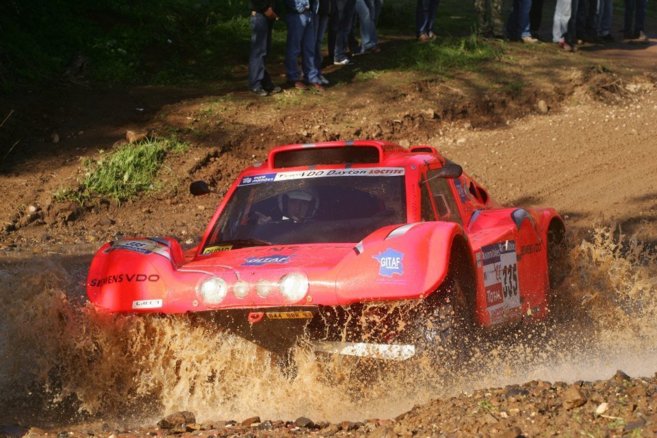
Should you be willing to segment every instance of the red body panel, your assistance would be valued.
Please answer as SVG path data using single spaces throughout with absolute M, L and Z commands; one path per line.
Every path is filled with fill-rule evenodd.
M 362 303 L 423 299 L 439 289 L 448 274 L 454 239 L 465 241 L 475 277 L 475 312 L 480 325 L 494 326 L 529 316 L 541 318 L 545 315 L 548 287 L 547 231 L 551 220 L 561 220 L 553 209 L 500 208 L 488 195 L 483 188 L 466 175 L 447 180 L 448 191 L 442 195 L 457 206 L 452 220 L 427 219 L 432 210 L 439 216 L 443 207 L 427 182 L 430 169 L 440 169 L 447 161 L 432 148 L 414 146 L 410 151 L 390 143 L 363 141 L 359 142 L 334 142 L 311 145 L 291 145 L 273 149 L 265 163 L 242 172 L 219 205 L 196 251 L 184 254 L 174 239 L 136 239 L 106 244 L 99 249 L 91 264 L 87 284 L 88 298 L 100 309 L 111 312 L 176 313 L 238 309 L 249 311 L 283 307 L 305 309 L 326 306 L 346 306 Z M 297 244 L 279 244 L 238 248 L 215 246 L 208 250 L 217 222 L 236 191 L 259 177 L 271 182 L 279 176 L 289 178 L 292 171 L 303 172 L 295 175 L 301 181 L 330 171 L 375 173 L 379 169 L 403 169 L 405 205 L 405 221 L 384 226 L 353 242 Z M 293 165 L 296 151 L 301 151 L 312 158 L 312 150 L 334 152 L 343 147 L 344 154 L 358 153 L 367 146 L 372 153 L 357 163 Z M 281 293 L 279 281 L 287 274 L 299 272 L 307 276 L 307 292 L 297 301 L 287 300 Z M 210 278 L 220 278 L 228 288 L 221 302 L 208 303 L 201 297 L 200 284 Z M 420 188 L 426 186 L 434 201 L 428 204 Z M 278 161 L 284 163 L 292 161 L 293 166 L 277 169 L 272 166 Z M 236 292 L 237 284 L 242 286 L 240 297 Z

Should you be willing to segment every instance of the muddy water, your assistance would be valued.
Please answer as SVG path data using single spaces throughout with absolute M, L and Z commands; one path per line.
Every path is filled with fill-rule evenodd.
M 639 243 L 624 237 L 620 243 L 606 230 L 595 230 L 587 240 L 575 239 L 569 254 L 571 271 L 560 291 L 563 298 L 551 321 L 523 331 L 502 334 L 477 340 L 466 363 L 445 359 L 439 366 L 423 358 L 402 363 L 319 357 L 303 350 L 297 351 L 298 375 L 293 381 L 284 376 L 269 354 L 236 337 L 183 317 L 140 317 L 99 315 L 85 303 L 83 283 L 89 256 L 14 257 L 0 261 L 0 303 L 2 314 L 0 337 L 0 424 L 59 426 L 96 421 L 121 424 L 154 423 L 163 415 L 181 409 L 195 412 L 199 421 L 239 419 L 257 415 L 264 419 L 293 419 L 300 416 L 329 421 L 392 417 L 430 399 L 444 397 L 464 391 L 533 380 L 568 381 L 607 378 L 620 368 L 634 376 L 652 375 L 657 369 L 657 259 Z

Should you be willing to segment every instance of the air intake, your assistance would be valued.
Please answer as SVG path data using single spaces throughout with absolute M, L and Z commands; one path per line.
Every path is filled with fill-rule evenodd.
M 351 146 L 323 147 L 311 147 L 299 148 L 275 151 L 272 158 L 272 164 L 273 168 L 285 168 L 303 166 L 349 164 L 380 163 L 381 150 L 375 146 Z

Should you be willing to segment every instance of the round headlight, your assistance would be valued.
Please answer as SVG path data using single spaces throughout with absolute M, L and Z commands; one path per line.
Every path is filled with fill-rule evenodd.
M 207 305 L 215 305 L 219 304 L 223 301 L 227 294 L 228 289 L 227 284 L 223 279 L 216 277 L 212 277 L 202 281 L 197 287 L 197 291 L 203 303 Z
M 260 280 L 256 285 L 256 292 L 260 297 L 265 298 L 267 297 L 273 292 L 276 285 L 273 282 L 265 280 Z
M 280 287 L 281 293 L 286 300 L 290 302 L 297 302 L 306 296 L 309 288 L 309 284 L 307 276 L 303 273 L 299 272 L 290 273 L 283 276 L 280 281 Z
M 249 291 L 249 285 L 246 281 L 240 280 L 238 281 L 237 281 L 233 287 L 233 292 L 236 297 L 240 299 L 244 298 L 248 295 Z

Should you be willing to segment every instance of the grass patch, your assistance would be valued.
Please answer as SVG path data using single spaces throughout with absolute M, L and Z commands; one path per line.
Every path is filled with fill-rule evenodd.
M 108 154 L 101 151 L 101 158 L 84 160 L 85 176 L 77 190 L 65 189 L 58 190 L 54 195 L 55 199 L 61 201 L 65 200 L 72 201 L 82 204 L 94 197 L 106 197 L 114 199 L 120 202 L 125 201 L 142 192 L 157 189 L 156 177 L 167 154 L 172 153 L 181 153 L 187 149 L 187 145 L 174 139 L 148 139 L 137 143 L 125 145 Z

